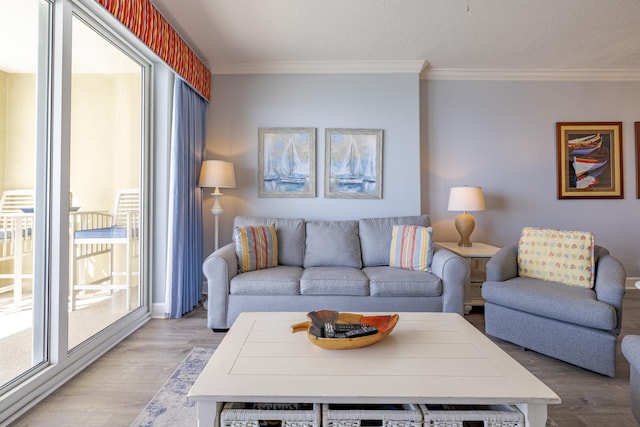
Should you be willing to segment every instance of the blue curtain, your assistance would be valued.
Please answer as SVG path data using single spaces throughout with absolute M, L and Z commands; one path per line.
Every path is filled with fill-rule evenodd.
M 167 274 L 165 305 L 166 315 L 171 318 L 177 318 L 193 309 L 201 301 L 203 280 L 202 267 L 203 236 L 202 215 L 202 193 L 197 184 L 205 147 L 206 121 L 207 102 L 181 79 L 176 78 L 174 93 L 174 103 L 171 151 Z

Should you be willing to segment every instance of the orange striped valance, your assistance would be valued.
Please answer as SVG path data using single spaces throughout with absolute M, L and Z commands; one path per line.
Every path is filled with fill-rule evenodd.
M 153 5 L 149 0 L 95 0 L 126 26 L 142 41 L 150 48 L 206 99 L 210 99 L 211 72 L 207 68 Z

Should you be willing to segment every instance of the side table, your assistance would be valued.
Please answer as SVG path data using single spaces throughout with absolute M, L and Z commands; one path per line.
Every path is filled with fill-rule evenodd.
M 486 279 L 486 262 L 501 248 L 483 243 L 473 243 L 473 246 L 469 247 L 458 246 L 457 242 L 435 242 L 435 244 L 449 250 L 466 259 L 469 264 L 470 270 L 470 280 L 465 285 L 464 298 L 465 310 L 465 314 L 468 314 L 474 306 L 484 306 L 484 301 L 481 295 L 482 284 Z

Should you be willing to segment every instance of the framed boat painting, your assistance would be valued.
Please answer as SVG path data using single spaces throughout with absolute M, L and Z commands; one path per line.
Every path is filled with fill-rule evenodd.
M 259 128 L 258 170 L 259 192 L 258 197 L 316 197 L 315 169 L 316 157 L 316 128 Z
M 358 198 L 365 199 L 382 198 L 382 159 L 383 129 L 325 129 L 325 174 L 324 193 L 326 198 Z
M 623 199 L 622 146 L 622 122 L 557 122 L 556 126 L 557 136 L 557 169 L 558 199 Z

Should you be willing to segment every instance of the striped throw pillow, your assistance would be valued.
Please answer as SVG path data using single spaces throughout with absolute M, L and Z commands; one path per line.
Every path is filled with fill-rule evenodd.
M 274 225 L 271 224 L 266 226 L 238 226 L 234 228 L 234 238 L 239 267 L 239 272 L 245 272 L 273 267 L 278 265 L 277 261 L 278 257 L 276 230 Z
M 431 271 L 431 266 L 433 254 L 432 227 L 427 227 L 408 225 L 395 225 L 393 226 L 389 265 L 393 267 L 411 270 L 422 271 Z

